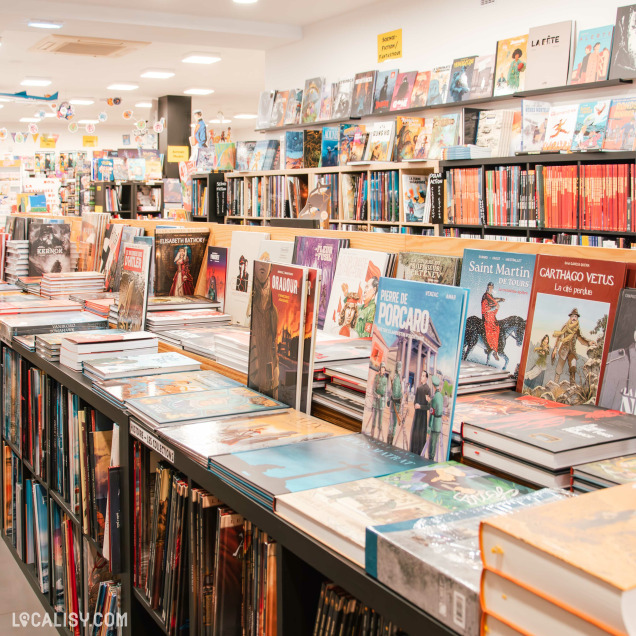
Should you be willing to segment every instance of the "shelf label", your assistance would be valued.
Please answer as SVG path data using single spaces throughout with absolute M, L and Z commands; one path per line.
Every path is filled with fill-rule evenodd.
M 161 442 L 160 440 L 150 433 L 134 422 L 130 420 L 130 434 L 141 441 L 147 446 L 172 463 L 174 463 L 174 451 Z
M 98 136 L 94 135 L 85 135 L 82 137 L 83 147 L 97 147 L 98 143 Z
M 172 146 L 168 145 L 167 160 L 170 163 L 177 163 L 183 161 L 188 161 L 190 153 L 190 147 L 186 146 Z
M 383 62 L 390 59 L 397 59 L 402 57 L 402 29 L 398 29 L 393 31 L 377 35 L 378 51 L 378 62 Z

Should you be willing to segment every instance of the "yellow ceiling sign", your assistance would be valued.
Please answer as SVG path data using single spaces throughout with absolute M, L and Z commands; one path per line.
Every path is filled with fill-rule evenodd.
M 94 135 L 84 135 L 82 138 L 83 143 L 83 147 L 97 147 L 98 143 L 98 136 Z
M 168 145 L 167 160 L 170 163 L 177 163 L 183 161 L 188 161 L 190 153 L 190 146 L 172 146 Z
M 402 58 L 402 29 L 398 29 L 393 31 L 381 34 L 377 36 L 378 44 L 378 62 L 382 62 L 391 59 Z

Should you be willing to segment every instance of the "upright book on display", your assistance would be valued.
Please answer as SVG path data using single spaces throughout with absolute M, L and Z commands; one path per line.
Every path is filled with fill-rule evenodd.
M 527 57 L 526 53 L 528 40 L 528 34 L 499 41 L 497 45 L 496 61 L 494 83 L 494 96 L 508 95 L 524 90 L 525 86 L 526 67 Z
M 531 254 L 521 254 L 483 250 L 466 249 L 464 253 L 460 285 L 470 290 L 463 355 L 464 360 L 492 366 L 509 372 L 516 377 L 521 358 L 535 267 L 535 256 Z
M 532 28 L 529 31 L 527 49 L 528 69 L 526 73 L 525 90 L 532 90 L 567 85 L 573 24 L 571 20 Z
M 220 303 L 220 310 L 224 312 L 224 305 L 226 294 L 226 285 L 227 263 L 228 250 L 224 247 L 210 246 L 208 249 L 208 253 L 206 275 L 206 297 L 215 302 Z
M 351 117 L 361 117 L 371 114 L 373 110 L 373 101 L 376 75 L 378 71 L 371 71 L 356 74 L 354 81 L 351 109 Z
M 379 285 L 377 310 L 374 325 L 362 430 L 365 434 L 437 462 L 447 460 L 450 452 L 451 427 L 456 394 L 466 318 L 468 291 L 460 288 L 413 281 L 382 278 Z
M 625 280 L 626 270 L 625 263 L 558 256 L 540 255 L 537 260 L 524 346 L 517 385 L 518 391 L 568 404 L 596 404 L 599 385 L 603 382 L 603 371 L 614 324 L 619 294 Z
M 610 60 L 610 53 L 612 49 L 613 24 L 579 31 L 576 44 L 576 50 L 571 67 L 570 84 L 583 84 L 606 80 L 608 76 Z
M 124 262 L 120 287 L 118 309 L 117 328 L 129 331 L 139 331 L 144 329 L 147 306 L 151 255 L 151 246 L 129 244 L 124 246 Z
M 29 276 L 41 276 L 45 273 L 67 272 L 71 271 L 71 226 L 67 224 L 30 223 L 28 232 L 29 240 Z
M 462 259 L 458 257 L 412 252 L 399 252 L 396 278 L 401 279 L 455 286 L 459 284 Z
M 609 79 L 624 79 L 636 77 L 636 32 L 633 26 L 636 21 L 636 4 L 620 7 L 617 10 L 613 44 L 612 49 Z
M 373 114 L 378 114 L 390 111 L 391 102 L 399 70 L 395 70 L 379 71 L 377 75 L 375 86 L 373 108 Z

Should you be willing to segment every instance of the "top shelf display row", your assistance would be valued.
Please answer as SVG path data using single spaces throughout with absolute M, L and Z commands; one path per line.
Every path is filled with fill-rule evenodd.
M 580 31 L 573 47 L 574 21 L 567 21 L 531 28 L 527 34 L 498 41 L 494 54 L 456 58 L 452 63 L 426 71 L 401 72 L 397 69 L 361 72 L 350 78 L 331 83 L 320 77 L 305 80 L 304 89 L 273 90 L 261 92 L 256 130 L 266 132 L 318 124 L 327 124 L 388 114 L 418 112 L 422 110 L 444 108 L 452 104 L 472 105 L 572 91 L 598 89 L 630 84 L 636 75 L 636 35 L 629 28 L 630 20 L 636 19 L 636 5 L 618 8 L 615 26 L 601 26 Z

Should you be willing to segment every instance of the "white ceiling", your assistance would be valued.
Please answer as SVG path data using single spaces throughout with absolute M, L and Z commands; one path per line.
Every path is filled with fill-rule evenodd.
M 77 119 L 95 119 L 100 111 L 106 111 L 109 117 L 105 125 L 121 125 L 126 123 L 121 116 L 124 109 L 132 109 L 136 118 L 153 117 L 150 109 L 134 109 L 135 102 L 154 100 L 162 95 L 181 94 L 190 87 L 212 88 L 215 92 L 208 97 L 193 97 L 193 109 L 203 109 L 205 120 L 215 118 L 220 109 L 228 119 L 241 112 L 255 112 L 259 93 L 264 87 L 265 50 L 302 39 L 302 26 L 360 8 L 378 0 L 260 0 L 254 5 L 241 5 L 228 0 L 71 0 L 64 2 L 44 0 L 0 0 L 0 92 L 9 93 L 25 90 L 31 95 L 59 93 L 59 101 L 75 98 L 90 98 L 96 100 L 93 106 L 77 106 Z M 118 58 L 103 58 L 36 52 L 28 50 L 50 34 L 120 39 L 147 42 L 146 46 Z M 0 113 L 0 121 L 3 125 L 14 124 L 21 117 L 34 115 L 40 108 L 34 104 L 4 103 Z M 180 60 L 187 54 L 194 52 L 219 53 L 223 60 L 211 65 L 184 64 Z M 168 69 L 176 73 L 171 79 L 141 79 L 141 73 L 150 68 Z M 29 28 L 27 22 L 31 19 L 44 19 L 63 23 L 62 29 L 48 30 Z M 43 77 L 53 80 L 47 88 L 21 87 L 20 82 L 27 77 Z M 105 87 L 114 82 L 138 83 L 140 89 L 115 94 Z M 41 132 L 58 130 L 66 124 L 51 118 L 40 125 Z M 106 107 L 106 97 L 122 97 L 122 106 L 118 108 Z M 254 127 L 254 121 L 233 120 L 232 127 Z

